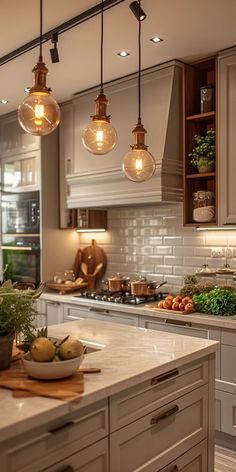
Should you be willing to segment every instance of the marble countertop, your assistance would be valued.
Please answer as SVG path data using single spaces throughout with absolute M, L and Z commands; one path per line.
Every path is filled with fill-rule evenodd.
M 81 320 L 48 327 L 49 335 L 63 339 L 68 333 L 78 337 L 92 347 L 100 350 L 86 355 L 83 362 L 83 367 L 99 367 L 103 371 L 99 374 L 85 375 L 85 391 L 80 397 L 78 402 L 67 402 L 39 397 L 16 399 L 12 398 L 11 392 L 0 388 L 0 441 L 1 441 L 44 424 L 67 413 L 93 403 L 169 370 L 205 356 L 216 351 L 219 343 L 213 341 L 168 333 L 149 330 L 94 320 Z
M 167 310 L 163 311 L 159 311 L 155 309 L 149 308 L 144 305 L 132 305 L 115 303 L 105 302 L 83 298 L 76 298 L 75 293 L 72 295 L 60 295 L 57 293 L 46 292 L 41 295 L 42 299 L 55 301 L 63 303 L 78 304 L 88 305 L 92 307 L 97 307 L 114 310 L 135 315 L 152 316 L 162 319 L 171 319 L 179 321 L 183 321 L 189 323 L 193 323 L 228 329 L 236 329 L 236 316 L 220 316 L 208 315 L 196 312 L 192 314 L 177 314 Z

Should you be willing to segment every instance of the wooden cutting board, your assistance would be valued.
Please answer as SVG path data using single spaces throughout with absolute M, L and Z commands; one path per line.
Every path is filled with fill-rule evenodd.
M 65 379 L 55 380 L 47 381 L 49 380 L 36 380 L 28 377 L 23 368 L 21 362 L 14 362 L 10 368 L 4 371 L 0 371 L 0 386 L 9 389 L 13 391 L 13 396 L 41 396 L 68 401 L 78 399 L 80 395 L 84 390 L 84 378 L 83 373 L 77 372 L 72 376 Z
M 169 309 L 159 308 L 157 303 L 154 302 L 154 303 L 145 304 L 144 306 L 148 308 L 150 308 L 161 312 L 172 313 L 182 315 L 186 315 L 193 314 L 195 310 L 191 312 L 184 311 L 180 311 Z
M 107 262 L 107 258 L 105 253 L 103 249 L 97 245 L 95 240 L 93 239 L 90 246 L 88 246 L 83 249 L 82 248 L 81 262 L 82 262 L 86 263 L 87 267 L 87 272 L 89 275 L 93 273 L 98 264 L 102 263 L 103 265 L 101 269 L 97 272 L 96 278 L 100 278 L 104 275 L 106 268 Z M 80 275 L 84 277 L 84 275 L 81 271 Z

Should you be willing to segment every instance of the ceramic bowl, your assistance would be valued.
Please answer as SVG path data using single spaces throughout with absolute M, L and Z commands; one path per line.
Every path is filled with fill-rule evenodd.
M 72 359 L 52 362 L 37 362 L 27 359 L 28 354 L 25 354 L 22 358 L 23 365 L 25 370 L 28 375 L 34 378 L 39 379 L 48 380 L 59 379 L 64 378 L 70 376 L 75 373 L 80 366 L 83 359 L 83 355 Z

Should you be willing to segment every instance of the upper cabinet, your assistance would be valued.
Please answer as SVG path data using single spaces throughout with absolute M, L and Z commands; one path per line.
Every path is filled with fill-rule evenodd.
M 105 93 L 110 102 L 108 110 L 111 114 L 111 121 L 118 134 L 118 143 L 115 149 L 105 156 L 96 156 L 89 153 L 83 146 L 81 138 L 81 133 L 94 111 L 94 100 L 98 94 L 97 90 L 87 93 L 81 93 L 78 98 L 66 105 L 65 111 L 62 115 L 62 122 L 60 132 L 60 139 L 63 156 L 61 164 L 66 171 L 66 180 L 68 185 L 67 204 L 69 208 L 108 206 L 124 204 L 137 204 L 167 201 L 182 201 L 182 76 L 183 66 L 175 60 L 168 63 L 142 72 L 142 121 L 147 132 L 146 141 L 149 146 L 149 150 L 154 156 L 156 160 L 156 170 L 154 176 L 146 182 L 136 184 L 128 180 L 122 170 L 122 160 L 133 142 L 132 130 L 136 126 L 138 111 L 137 78 L 136 73 L 131 77 L 121 79 L 110 85 L 106 86 Z M 73 132 L 67 127 L 70 121 Z
M 2 159 L 1 163 L 2 181 L 2 187 L 3 191 L 8 192 L 19 192 L 39 190 L 40 186 L 40 151 L 33 151 L 25 154 L 17 155 L 17 157 L 11 157 Z
M 217 219 L 217 187 L 216 183 L 217 179 L 218 164 L 215 152 L 215 159 L 211 157 L 212 151 L 212 146 L 215 141 L 216 101 L 215 97 L 216 81 L 216 59 L 212 58 L 185 66 L 184 83 L 184 115 L 183 119 L 184 125 L 184 222 L 185 226 L 212 226 L 216 225 Z
M 0 123 L 0 157 L 3 158 L 10 156 L 13 156 L 31 151 L 40 150 L 40 137 L 31 135 L 22 129 L 19 123 L 15 112 L 1 118 Z
M 236 208 L 235 187 L 236 165 L 236 134 L 235 130 L 236 116 L 236 50 L 232 50 L 219 56 L 218 63 L 219 84 L 218 91 L 218 144 L 219 166 L 218 184 L 219 192 L 219 225 L 236 224 Z

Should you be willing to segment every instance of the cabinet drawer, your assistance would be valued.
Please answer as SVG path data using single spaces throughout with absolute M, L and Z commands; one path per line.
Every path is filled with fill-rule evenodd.
M 236 347 L 236 330 L 222 330 L 221 339 L 222 344 L 224 344 L 234 346 Z M 235 323 L 236 325 L 236 320 Z
M 156 410 L 142 418 L 123 428 L 111 434 L 110 440 L 111 454 L 112 460 L 110 472 L 131 472 L 135 470 L 149 471 L 155 472 L 194 446 L 201 441 L 206 438 L 208 425 L 207 420 L 208 396 L 208 386 L 203 386 L 165 406 Z M 145 463 L 150 468 L 146 470 Z
M 208 360 L 202 361 L 203 360 L 183 366 L 179 370 L 175 369 L 143 383 L 139 386 L 133 387 L 126 391 L 118 394 L 111 397 L 110 402 L 110 430 L 114 431 L 158 408 L 190 391 L 202 386 L 208 382 Z
M 236 368 L 233 367 L 236 365 L 236 346 L 228 345 L 222 345 L 221 348 L 221 379 L 224 381 L 234 383 L 236 384 Z M 236 333 L 235 331 L 235 335 L 236 337 Z
M 236 436 L 236 395 L 222 391 L 218 390 L 216 392 L 216 396 L 219 401 L 220 401 L 221 407 L 221 431 L 225 433 L 227 433 L 231 435 Z
M 208 472 L 207 455 L 207 441 L 205 440 L 199 444 L 189 451 L 178 458 L 173 462 L 166 467 L 161 469 L 160 472 Z M 145 472 L 149 472 L 149 468 L 145 468 Z
M 45 472 L 109 472 L 108 463 L 108 439 L 104 439 L 96 443 L 91 446 L 84 449 L 80 452 L 71 456 L 66 459 L 59 462 L 51 467 L 46 469 Z
M 62 459 L 103 438 L 108 434 L 108 409 L 107 402 L 103 401 L 96 404 L 96 406 L 84 408 L 81 412 L 68 415 L 64 418 L 60 418 L 60 423 L 57 421 L 50 425 L 47 430 L 34 431 L 25 438 L 19 438 L 19 445 L 15 444 L 10 444 L 7 448 L 6 468 L 7 472 L 33 472 L 38 472 L 52 464 L 60 457 Z

